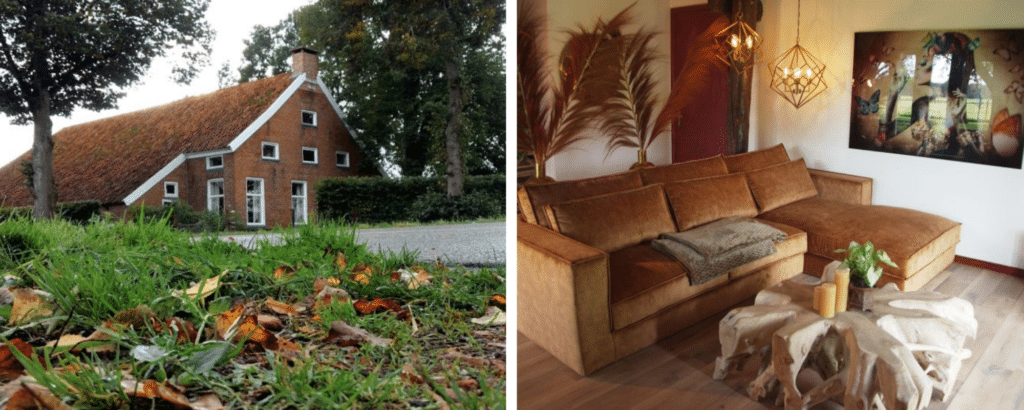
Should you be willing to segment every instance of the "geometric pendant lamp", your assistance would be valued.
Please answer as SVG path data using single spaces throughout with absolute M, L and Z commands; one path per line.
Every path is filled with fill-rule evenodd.
M 761 59 L 761 37 L 756 31 L 743 21 L 743 14 L 741 10 L 736 16 L 734 22 L 716 34 L 715 39 L 718 50 L 717 57 L 738 72 L 741 72 L 757 63 Z
M 799 108 L 812 99 L 827 89 L 827 85 L 824 81 L 825 64 L 811 54 L 805 49 L 799 45 L 799 32 L 800 4 L 798 0 L 797 29 L 796 45 L 772 61 L 769 66 L 771 70 L 771 88 L 796 107 Z

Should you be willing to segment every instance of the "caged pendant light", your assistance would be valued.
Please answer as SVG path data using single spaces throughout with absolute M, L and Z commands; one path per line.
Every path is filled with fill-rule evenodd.
M 753 66 L 761 57 L 761 36 L 750 26 L 743 21 L 743 14 L 741 10 L 736 14 L 735 21 L 715 35 L 715 41 L 718 47 L 717 57 L 738 72 L 742 71 Z
M 824 80 L 825 64 L 811 54 L 805 49 L 799 45 L 800 0 L 798 1 L 796 45 L 791 48 L 770 63 L 771 71 L 771 88 L 796 107 L 799 108 L 815 97 L 822 93 L 828 87 Z

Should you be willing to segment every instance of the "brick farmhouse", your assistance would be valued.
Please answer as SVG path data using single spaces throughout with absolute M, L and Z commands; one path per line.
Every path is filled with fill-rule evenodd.
M 180 199 L 195 209 L 235 214 L 250 227 L 288 226 L 306 223 L 315 207 L 313 189 L 317 181 L 330 177 L 354 176 L 361 157 L 357 141 L 344 122 L 340 108 L 318 75 L 317 53 L 307 48 L 298 48 L 292 51 L 292 72 L 242 84 L 200 96 L 190 97 L 164 105 L 65 128 L 54 134 L 54 168 L 59 202 L 99 201 L 105 210 L 121 215 L 131 205 L 159 206 Z M 31 159 L 30 151 L 0 169 L 0 206 L 30 206 L 32 197 L 20 164 Z

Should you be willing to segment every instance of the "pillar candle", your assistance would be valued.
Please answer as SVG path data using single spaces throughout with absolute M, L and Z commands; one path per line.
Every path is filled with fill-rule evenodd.
M 835 278 L 834 278 L 836 289 L 836 303 L 835 312 L 843 312 L 847 310 L 847 304 L 849 291 L 850 273 L 849 268 L 842 266 L 835 271 Z
M 825 283 L 819 286 L 822 289 L 821 294 L 819 308 L 819 312 L 824 318 L 833 318 L 835 313 L 836 289 L 835 283 Z
M 821 299 L 823 290 L 820 285 L 814 287 L 813 290 L 812 308 L 815 312 L 819 311 L 820 307 Z

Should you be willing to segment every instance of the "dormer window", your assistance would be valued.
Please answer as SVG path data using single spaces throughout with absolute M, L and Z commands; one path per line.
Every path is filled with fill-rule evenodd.
M 262 142 L 262 159 L 267 160 L 279 160 L 278 144 L 270 142 Z
M 178 182 L 168 182 L 170 181 L 164 183 L 164 196 L 170 198 L 177 198 L 179 195 L 178 186 Z
M 346 169 L 350 167 L 349 153 L 344 151 L 336 151 L 336 166 L 339 168 L 344 168 Z
M 223 169 L 223 156 L 221 155 L 206 157 L 206 169 L 208 170 Z
M 317 125 L 317 112 L 304 110 L 301 113 L 301 122 L 303 126 L 316 127 Z
M 302 160 L 303 164 L 309 164 L 314 165 L 318 163 L 318 152 L 317 148 L 303 147 L 302 150 Z

